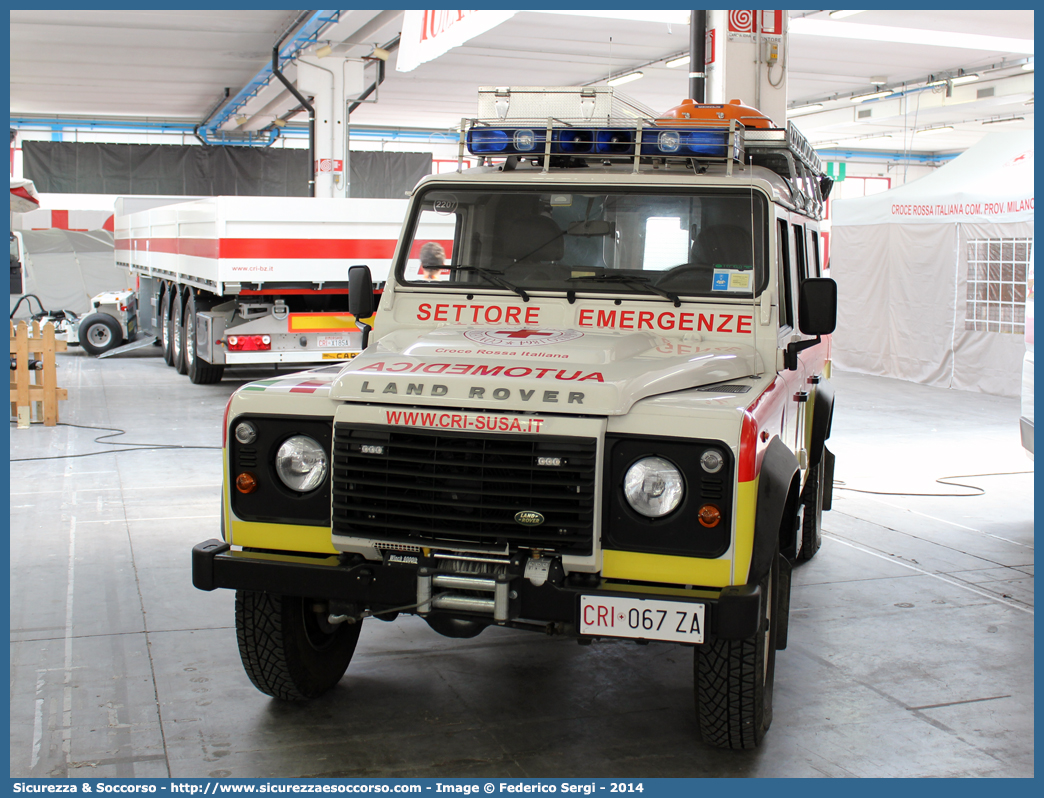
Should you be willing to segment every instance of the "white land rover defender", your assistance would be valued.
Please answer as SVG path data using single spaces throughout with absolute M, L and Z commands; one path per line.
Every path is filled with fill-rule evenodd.
M 415 189 L 368 347 L 352 362 L 246 385 L 233 395 L 226 410 L 222 539 L 203 542 L 192 551 L 195 587 L 235 589 L 237 637 L 247 675 L 262 692 L 280 699 L 312 699 L 338 683 L 351 660 L 364 617 L 414 613 L 447 637 L 471 637 L 493 624 L 581 639 L 620 638 L 691 645 L 695 656 L 695 708 L 701 738 L 716 747 L 753 748 L 769 727 L 775 652 L 786 647 L 791 566 L 819 549 L 822 512 L 830 507 L 833 460 L 826 447 L 833 405 L 825 339 L 835 326 L 836 286 L 821 274 L 818 225 L 828 182 L 805 139 L 740 104 L 698 106 L 689 101 L 663 116 L 637 110 L 602 90 L 486 90 L 487 120 L 465 124 L 461 140 L 485 165 L 425 179 Z M 368 268 L 356 265 L 349 276 L 351 312 L 359 319 L 371 314 L 373 296 Z

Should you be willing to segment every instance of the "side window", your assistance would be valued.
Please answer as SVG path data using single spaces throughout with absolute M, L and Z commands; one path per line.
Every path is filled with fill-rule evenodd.
M 797 271 L 799 284 L 809 277 L 805 246 L 804 226 L 795 224 L 793 226 Z
M 819 243 L 820 239 L 818 231 L 814 229 L 808 229 L 808 256 L 810 276 L 818 277 L 822 277 L 822 270 L 820 260 Z
M 793 327 L 792 297 L 789 236 L 788 224 L 786 220 L 778 220 L 777 262 L 779 278 L 779 292 L 780 326 L 785 327 Z

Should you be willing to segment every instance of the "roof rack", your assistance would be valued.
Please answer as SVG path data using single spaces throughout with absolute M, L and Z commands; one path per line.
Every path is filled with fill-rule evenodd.
M 791 123 L 786 129 L 746 127 L 733 116 L 713 112 L 724 106 L 686 105 L 684 115 L 667 118 L 610 87 L 481 87 L 477 117 L 461 121 L 457 171 L 461 170 L 465 149 L 483 158 L 505 157 L 543 162 L 544 172 L 555 166 L 569 166 L 593 160 L 606 164 L 632 161 L 635 174 L 641 164 L 655 161 L 688 163 L 694 168 L 705 163 L 723 163 L 731 176 L 733 164 L 750 162 L 778 173 L 790 186 L 794 200 L 809 214 L 821 217 L 824 208 L 821 189 L 822 165 L 813 148 Z M 689 122 L 687 110 L 698 110 L 700 115 Z M 735 103 L 725 110 L 736 111 Z M 753 115 L 754 110 L 738 106 Z M 765 125 L 770 121 L 758 115 Z

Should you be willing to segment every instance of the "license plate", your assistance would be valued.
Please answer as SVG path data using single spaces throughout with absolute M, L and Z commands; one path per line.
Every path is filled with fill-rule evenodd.
M 586 635 L 667 641 L 697 644 L 702 643 L 704 638 L 705 604 L 635 598 L 580 595 L 580 633 Z
M 345 348 L 350 346 L 348 337 L 344 336 L 317 336 L 317 346 L 320 348 Z

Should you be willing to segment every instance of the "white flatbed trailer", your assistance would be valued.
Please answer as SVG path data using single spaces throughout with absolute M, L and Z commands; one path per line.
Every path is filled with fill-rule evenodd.
M 118 199 L 115 218 L 115 260 L 137 277 L 139 330 L 157 335 L 168 362 L 200 384 L 220 380 L 225 365 L 306 364 L 351 358 L 359 351 L 362 339 L 354 318 L 347 311 L 348 267 L 362 262 L 369 266 L 379 286 L 386 278 L 407 206 L 406 200 L 245 197 L 216 197 L 135 210 L 135 198 Z M 445 238 L 452 238 L 452 227 L 447 222 Z

